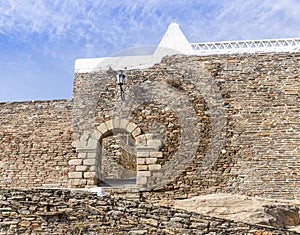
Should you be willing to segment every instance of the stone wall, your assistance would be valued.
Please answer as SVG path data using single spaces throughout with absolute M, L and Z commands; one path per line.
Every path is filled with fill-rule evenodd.
M 147 69 L 133 70 L 126 71 L 125 100 L 120 100 L 120 91 L 115 81 L 116 71 L 111 70 L 93 73 L 75 74 L 73 100 L 0 103 L 0 168 L 1 172 L 0 183 L 1 187 L 85 187 L 95 186 L 101 179 L 101 165 L 110 172 L 107 162 L 102 162 L 102 152 L 107 155 L 125 151 L 121 157 L 113 156 L 119 165 L 130 169 L 136 164 L 138 181 L 138 185 L 148 186 L 146 190 L 155 190 L 171 197 L 189 197 L 203 193 L 227 192 L 278 198 L 296 198 L 300 196 L 300 142 L 299 138 L 300 126 L 299 118 L 300 108 L 300 53 L 282 53 L 278 54 L 251 54 L 200 56 L 175 56 L 165 57 L 161 63 Z M 105 145 L 105 141 L 121 143 L 120 134 L 129 135 L 133 143 L 141 145 L 135 150 L 125 145 L 117 151 Z M 136 154 L 136 162 L 132 160 L 132 156 L 126 155 L 126 149 Z M 74 142 L 76 149 L 71 146 L 74 137 Z M 149 146 L 151 142 L 157 146 Z
M 147 69 L 126 71 L 127 79 L 124 87 L 126 100 L 121 100 L 118 86 L 115 81 L 116 72 L 111 70 L 95 73 L 75 74 L 74 93 L 74 130 L 77 140 L 86 135 L 92 137 L 92 133 L 104 123 L 117 118 L 125 118 L 139 127 L 143 133 L 155 136 L 164 143 L 159 150 L 164 156 L 156 161 L 161 167 L 157 174 L 145 172 L 141 169 L 137 174 L 149 175 L 148 183 L 153 188 L 165 191 L 170 190 L 178 195 L 192 196 L 204 192 L 208 193 L 221 192 L 238 192 L 253 196 L 257 195 L 269 197 L 296 198 L 300 196 L 300 164 L 299 135 L 300 125 L 299 121 L 300 53 L 293 53 L 269 54 L 214 55 L 210 56 L 175 56 L 165 57 L 162 63 Z M 115 136 L 118 132 L 116 127 L 115 134 L 112 127 L 110 136 Z
M 154 204 L 144 199 L 143 194 L 135 192 L 125 194 L 112 194 L 108 196 L 99 197 L 92 193 L 81 191 L 77 191 L 45 189 L 23 190 L 18 189 L 0 190 L 0 234 L 133 234 L 137 235 L 150 234 L 249 234 L 262 235 L 297 234 L 295 232 L 256 225 L 247 224 L 242 222 L 235 222 L 228 220 L 207 216 L 173 208 L 165 205 Z
M 134 144 L 132 147 L 128 139 L 128 135 L 121 135 L 116 137 L 111 136 L 103 139 L 102 142 L 102 147 L 103 145 L 102 152 L 101 171 L 103 182 L 107 179 L 125 179 L 136 178 L 136 174 L 137 166 L 136 162 L 137 160 Z M 127 148 L 122 148 L 123 146 L 127 146 Z
M 72 167 L 68 165 L 68 160 L 77 156 L 72 146 L 72 113 L 73 103 L 69 100 L 54 100 L 52 101 L 37 101 L 5 103 L 0 103 L 0 184 L 0 188 L 13 187 L 68 187 L 68 173 Z
M 267 54 L 231 56 L 225 56 L 221 59 L 216 59 L 209 62 L 202 60 L 206 68 L 210 70 L 220 88 L 226 109 L 228 122 L 227 129 L 227 138 L 230 142 L 223 147 L 226 151 L 225 156 L 234 156 L 233 165 L 230 171 L 231 177 L 235 175 L 230 181 L 237 180 L 231 185 L 236 189 L 233 191 L 254 195 L 297 198 L 300 194 L 300 141 L 299 137 L 300 129 L 299 115 L 300 107 L 300 66 L 300 53 L 284 54 Z

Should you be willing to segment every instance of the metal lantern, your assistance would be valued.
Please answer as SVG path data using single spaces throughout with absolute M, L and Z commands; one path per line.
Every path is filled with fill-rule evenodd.
M 122 100 L 124 100 L 124 91 L 122 86 L 123 86 L 125 81 L 125 77 L 126 77 L 122 70 L 118 72 L 117 75 L 117 83 L 120 87 L 120 95 Z
M 123 84 L 124 86 L 125 74 L 122 72 L 124 71 L 119 71 L 117 75 L 117 81 L 118 85 L 122 86 Z

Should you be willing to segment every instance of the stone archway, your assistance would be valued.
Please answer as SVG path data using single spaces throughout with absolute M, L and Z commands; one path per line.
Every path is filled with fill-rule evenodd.
M 136 161 L 137 161 L 136 156 L 135 139 L 131 135 L 121 130 L 115 134 L 115 132 L 108 136 L 103 138 L 101 141 L 102 152 L 101 159 L 101 170 L 100 185 L 104 186 L 111 185 L 120 185 L 129 184 L 133 185 L 136 181 L 136 172 L 137 168 Z
M 121 185 L 131 183 L 129 184 L 135 183 L 136 179 L 136 174 L 137 168 L 136 163 L 135 138 L 140 135 L 141 135 L 142 131 L 136 124 L 125 119 L 114 119 L 103 123 L 96 129 L 95 133 L 99 139 L 101 150 L 101 156 L 99 159 L 98 180 L 101 181 L 101 185 Z M 124 141 L 124 137 L 128 141 Z M 131 147 L 128 142 L 131 142 Z
M 78 158 L 69 161 L 69 165 L 76 169 L 68 173 L 70 187 L 96 187 L 101 179 L 101 169 L 102 147 L 102 139 L 114 133 L 123 132 L 130 134 L 136 141 L 137 167 L 136 185 L 141 188 L 146 188 L 148 180 L 151 176 L 151 172 L 161 169 L 161 165 L 157 163 L 158 158 L 162 157 L 162 153 L 160 150 L 162 144 L 160 140 L 155 140 L 151 134 L 143 134 L 141 129 L 136 124 L 125 119 L 116 119 L 116 118 L 105 122 L 100 125 L 90 134 L 83 134 L 78 141 L 74 143 L 78 154 Z

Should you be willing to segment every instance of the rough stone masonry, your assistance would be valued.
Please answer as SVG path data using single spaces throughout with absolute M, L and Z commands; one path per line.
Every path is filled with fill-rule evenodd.
M 126 70 L 125 101 L 120 103 L 119 89 L 115 82 L 116 71 L 110 70 L 100 72 L 75 74 L 73 100 L 64 100 L 0 103 L 0 188 L 25 187 L 45 187 L 49 188 L 80 187 L 94 187 L 108 174 L 105 159 L 110 157 L 117 159 L 116 154 L 122 159 L 122 154 L 126 149 L 122 143 L 123 139 L 118 140 L 115 153 L 110 154 L 103 144 L 103 140 L 119 135 L 130 138 L 131 146 L 127 160 L 121 161 L 125 169 L 136 165 L 137 185 L 144 190 L 161 190 L 177 196 L 188 197 L 204 193 L 223 192 L 240 193 L 253 196 L 257 195 L 276 198 L 300 198 L 300 124 L 299 119 L 300 53 L 259 53 L 253 54 L 197 56 L 176 55 L 163 58 L 162 62 L 148 69 Z
M 136 193 L 114 193 L 100 198 L 93 194 L 82 191 L 59 189 L 3 189 L 0 196 L 1 200 L 0 209 L 0 234 L 7 234 L 11 235 L 18 234 L 129 234 L 134 235 L 157 234 L 222 234 L 285 235 L 296 235 L 297 233 L 292 231 L 276 229 L 268 226 L 250 224 L 208 216 L 173 208 L 166 205 L 159 206 L 147 201 L 141 201 Z

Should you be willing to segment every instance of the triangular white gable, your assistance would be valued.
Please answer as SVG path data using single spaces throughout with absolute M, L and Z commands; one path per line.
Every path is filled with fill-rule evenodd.
M 153 55 L 129 56 L 109 57 L 101 58 L 79 59 L 75 60 L 75 72 L 78 73 L 94 72 L 104 70 L 111 68 L 115 70 L 124 70 L 125 68 L 130 69 L 145 68 L 150 67 L 155 64 L 160 62 L 163 57 L 168 55 L 181 54 L 193 54 L 194 51 L 191 45 L 188 41 L 177 23 L 171 23 L 155 51 Z
M 191 45 L 188 41 L 177 23 L 171 23 L 168 28 L 168 29 L 164 35 L 157 48 L 154 53 L 154 57 L 167 55 L 174 54 L 193 54 L 194 51 Z

